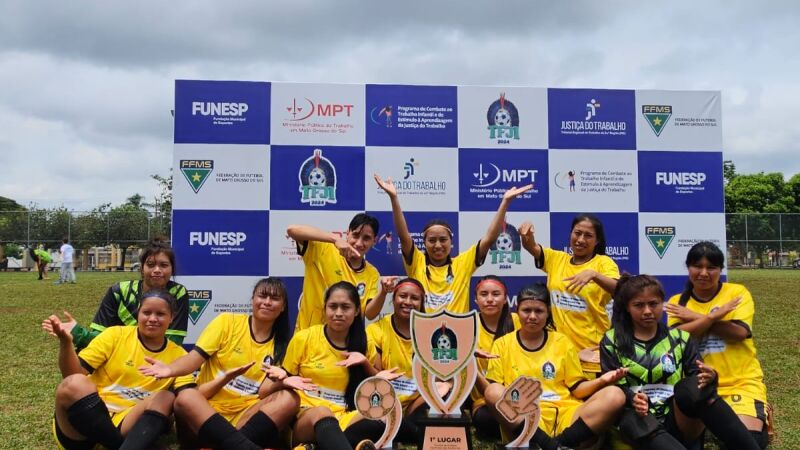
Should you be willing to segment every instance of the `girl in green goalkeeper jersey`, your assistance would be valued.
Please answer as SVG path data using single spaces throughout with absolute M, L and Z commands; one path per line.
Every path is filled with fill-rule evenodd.
M 756 442 L 728 405 L 718 397 L 716 389 L 718 377 L 716 371 L 703 363 L 688 332 L 677 329 L 668 329 L 662 321 L 664 297 L 664 289 L 655 277 L 647 275 L 630 276 L 622 275 L 614 295 L 615 302 L 611 329 L 604 336 L 600 344 L 602 372 L 625 368 L 628 372 L 618 383 L 626 395 L 626 407 L 620 420 L 620 430 L 639 448 L 668 449 L 691 447 L 698 439 L 706 426 L 729 448 L 746 449 L 758 449 Z

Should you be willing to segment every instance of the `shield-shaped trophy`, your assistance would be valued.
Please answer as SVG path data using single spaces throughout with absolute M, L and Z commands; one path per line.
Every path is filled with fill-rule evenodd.
M 437 417 L 425 427 L 425 434 L 421 448 L 425 449 L 446 448 L 472 448 L 467 430 L 468 424 L 460 420 L 460 407 L 470 393 L 476 380 L 477 370 L 474 353 L 477 344 L 478 322 L 478 314 L 475 310 L 465 314 L 457 314 L 444 310 L 428 314 L 412 310 L 411 323 L 411 331 L 414 354 L 412 369 L 421 396 L 430 407 L 430 417 Z M 445 401 L 447 393 L 446 384 L 450 384 L 449 395 Z

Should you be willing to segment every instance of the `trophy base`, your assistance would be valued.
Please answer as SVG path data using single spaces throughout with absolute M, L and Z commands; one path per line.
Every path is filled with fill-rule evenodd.
M 417 424 L 424 429 L 422 440 L 417 447 L 418 450 L 473 450 L 471 439 L 470 428 L 471 421 L 468 416 L 462 415 L 457 416 L 451 415 L 428 414 L 428 415 L 417 420 Z

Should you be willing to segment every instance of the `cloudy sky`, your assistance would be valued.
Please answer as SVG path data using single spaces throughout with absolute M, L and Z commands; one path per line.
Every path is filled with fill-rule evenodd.
M 41 2 L 2 0 L 0 10 L 0 194 L 27 205 L 89 209 L 103 203 L 119 204 L 136 192 L 151 198 L 158 189 L 150 174 L 168 174 L 171 163 L 173 79 L 201 79 L 369 83 L 393 83 L 661 89 L 722 91 L 725 158 L 734 161 L 740 173 L 780 171 L 788 176 L 800 172 L 800 129 L 795 122 L 800 113 L 800 4 L 795 1 L 746 2 L 716 1 L 671 2 L 573 1 L 355 1 L 351 0 L 235 1 Z

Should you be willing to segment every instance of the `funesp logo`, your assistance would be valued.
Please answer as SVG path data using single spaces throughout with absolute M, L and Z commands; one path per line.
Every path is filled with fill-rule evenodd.
M 243 115 L 248 111 L 249 107 L 247 103 L 239 102 L 240 103 L 230 102 L 192 102 L 192 115 L 215 116 L 228 116 L 239 117 Z
M 224 246 L 230 246 L 239 247 L 247 238 L 246 233 L 240 232 L 189 232 L 189 245 L 192 246 L 196 245 L 203 246 L 215 245 Z
M 704 172 L 656 172 L 656 185 L 676 185 L 697 186 L 703 184 L 707 177 Z

